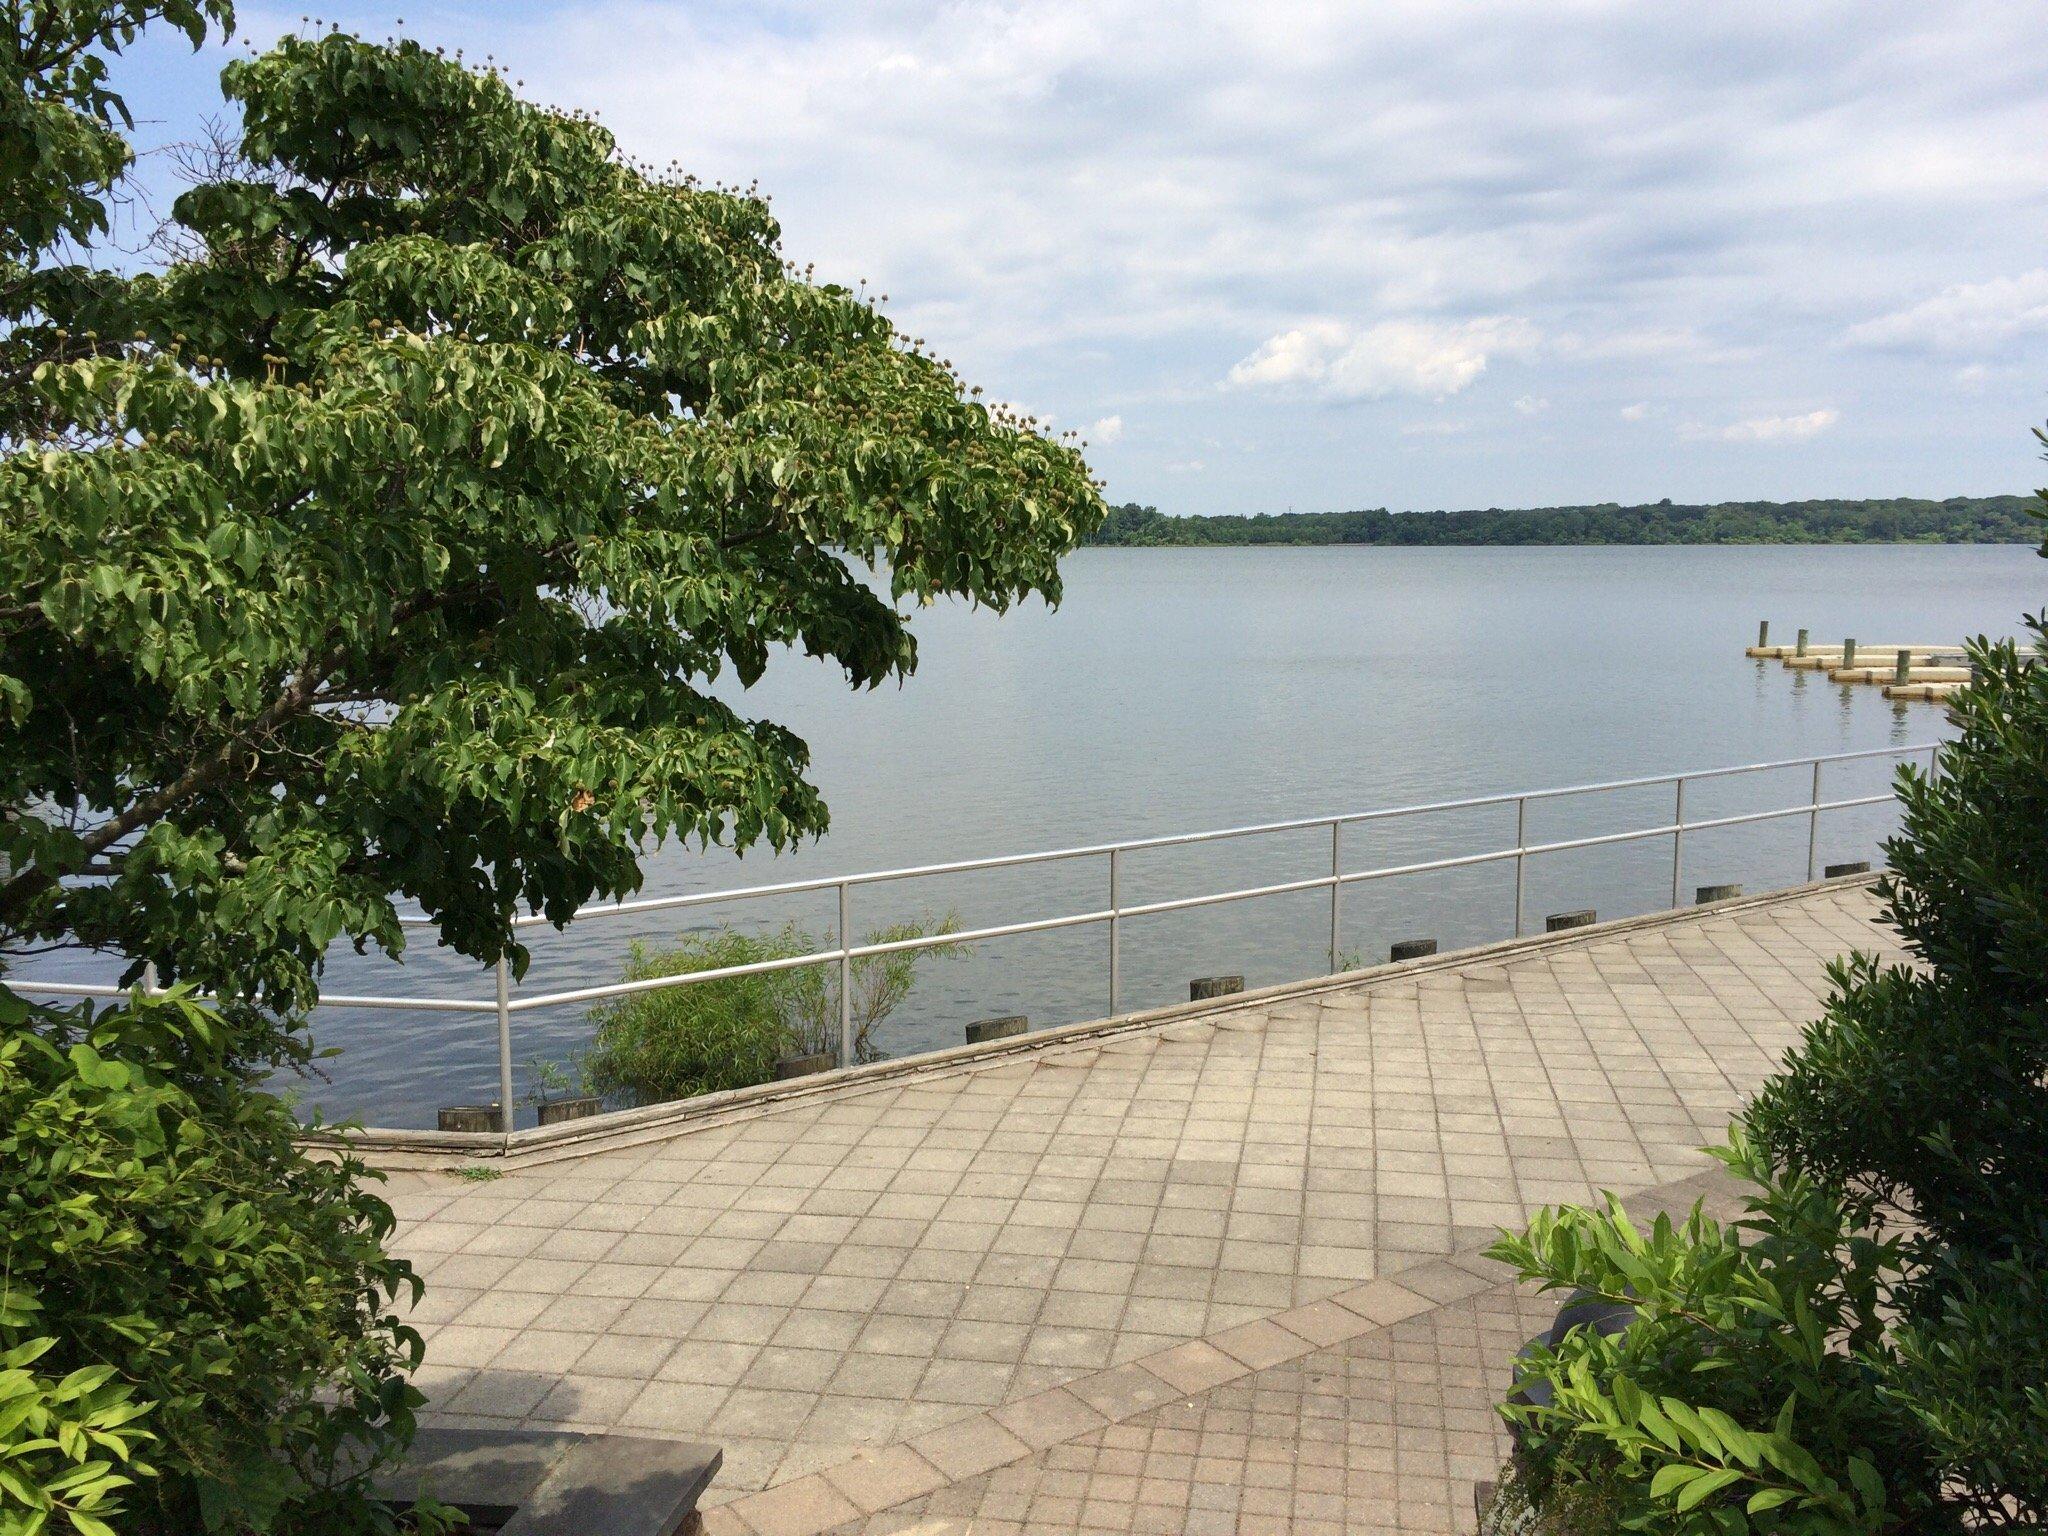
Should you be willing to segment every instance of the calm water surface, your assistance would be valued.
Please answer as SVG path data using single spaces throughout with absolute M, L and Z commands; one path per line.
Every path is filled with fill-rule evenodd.
M 743 703 L 806 737 L 834 820 L 828 839 L 781 857 L 665 850 L 648 865 L 646 894 L 666 894 L 1920 741 L 1946 733 L 1945 714 L 1742 657 L 1761 617 L 1786 641 L 1803 624 L 1819 639 L 1917 642 L 2006 633 L 2048 597 L 2048 566 L 2025 547 L 1088 550 L 1070 560 L 1063 606 L 1031 605 L 1005 616 L 940 604 L 916 619 L 922 664 L 906 685 L 855 695 L 826 666 L 784 658 Z M 495 1022 L 489 1018 L 331 1010 L 317 1020 L 319 1040 L 344 1052 L 306 1097 L 328 1111 L 389 1125 L 431 1125 L 435 1106 L 495 1096 Z M 915 995 L 886 1028 L 890 1054 L 958 1043 L 964 1021 L 1018 1011 L 1045 1025 L 1101 1016 L 1106 994 L 1106 931 L 1089 928 L 996 941 L 928 965 Z M 1126 924 L 1122 1008 L 1185 1000 L 1188 977 L 1239 971 L 1255 986 L 1324 969 L 1328 897 L 1310 892 Z M 1447 948 L 1509 931 L 1512 870 L 1506 865 L 1355 885 L 1344 896 L 1346 950 L 1380 960 L 1391 938 L 1434 934 Z M 854 927 L 949 909 L 972 927 L 1104 906 L 1107 868 L 1099 858 L 1040 870 L 907 882 L 861 896 Z M 670 937 L 683 925 L 803 923 L 830 942 L 831 896 L 541 930 L 528 985 L 549 989 L 615 980 L 627 941 Z M 1327 871 L 1326 832 L 1136 856 L 1126 866 L 1126 903 L 1308 876 Z M 1595 905 L 1606 918 L 1666 904 L 1671 846 L 1663 842 L 1557 855 L 1529 867 L 1528 914 Z M 1755 890 L 1804 877 L 1807 826 L 1798 819 L 1689 838 L 1685 885 L 1739 879 Z M 1346 833 L 1349 869 L 1512 845 L 1512 809 L 1383 824 Z M 492 993 L 489 974 L 423 940 L 400 968 L 344 956 L 329 969 L 330 991 Z M 1669 789 L 1536 807 L 1532 841 L 1657 823 L 1669 817 Z M 1692 815 L 1728 814 L 1805 797 L 1799 773 L 1721 782 L 1690 792 Z M 588 1020 L 573 1007 L 517 1017 L 516 1059 L 569 1060 L 588 1038 Z M 1823 823 L 1822 859 L 1866 857 L 1888 826 L 1884 814 L 1851 811 Z M 1883 767 L 1831 777 L 1829 797 L 1881 789 Z

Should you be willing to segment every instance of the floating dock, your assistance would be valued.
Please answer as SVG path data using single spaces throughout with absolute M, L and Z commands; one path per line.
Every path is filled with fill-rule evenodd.
M 1927 682 L 1923 683 L 1886 684 L 1881 691 L 1887 699 L 1943 702 L 1950 699 L 1966 685 L 1962 682 Z
M 1771 643 L 1769 621 L 1760 622 L 1756 643 L 1744 649 L 1749 658 L 1780 661 L 1789 670 L 1824 672 L 1836 684 L 1878 686 L 1886 699 L 1943 702 L 1967 685 L 1973 675 L 1966 647 L 1961 642 L 1863 642 L 1851 637 L 1835 642 L 1813 641 L 1808 629 L 1799 629 L 1794 645 Z

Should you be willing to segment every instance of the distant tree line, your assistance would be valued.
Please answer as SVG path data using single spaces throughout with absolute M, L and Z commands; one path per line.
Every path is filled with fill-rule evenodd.
M 1173 516 L 1134 502 L 1115 507 L 1088 543 L 1108 546 L 1381 545 L 1796 544 L 1821 543 L 2038 543 L 2039 529 L 2021 496 L 1920 499 L 1823 500 L 1679 505 L 1667 500 L 1649 505 L 1604 504 L 1515 510 L 1498 509 L 1393 513 L 1383 508 L 1329 513 Z

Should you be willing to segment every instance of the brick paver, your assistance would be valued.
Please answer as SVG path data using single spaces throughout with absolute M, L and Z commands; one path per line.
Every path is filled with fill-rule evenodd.
M 1699 1152 L 1817 1010 L 1829 957 L 1885 945 L 1868 889 L 1850 886 L 1446 965 L 835 1093 L 647 1145 L 521 1170 L 477 1186 L 443 1175 L 396 1175 L 397 1248 L 423 1270 L 428 1418 L 454 1423 L 568 1425 L 709 1440 L 727 1451 L 713 1499 L 735 1500 L 726 1529 L 790 1535 L 891 1518 L 923 1499 L 921 1518 L 1043 1530 L 1280 1529 L 1445 1530 L 1414 1466 L 1463 1477 L 1495 1451 L 1486 1406 L 1527 1319 L 1511 1292 L 1441 1296 L 1412 1285 L 1542 1204 L 1664 1187 L 1698 1172 Z M 1278 1413 L 1259 1467 L 1289 1466 L 1287 1485 L 1239 1481 L 1248 1502 L 1213 1509 L 1182 1437 L 1285 1398 L 1353 1404 L 1353 1393 L 1275 1385 L 1326 1380 L 1327 1360 L 1380 1359 L 1362 1372 L 1392 1393 L 1388 1434 L 1420 1445 L 1410 1470 L 1369 1464 L 1386 1447 L 1348 1445 L 1340 1468 L 1301 1449 L 1354 1410 Z M 1072 1522 L 998 1512 L 1078 1497 Z M 1360 1526 L 1360 1501 L 1391 1499 L 1396 1516 Z

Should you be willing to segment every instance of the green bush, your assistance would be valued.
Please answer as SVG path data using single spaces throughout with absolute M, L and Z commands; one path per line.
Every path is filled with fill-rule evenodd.
M 597 1034 L 581 1065 L 590 1091 L 643 1103 L 655 1103 L 752 1085 L 772 1079 L 775 1061 L 790 1053 L 790 1037 L 778 1000 L 785 973 L 767 973 L 630 994 L 605 1003 L 591 1011 Z M 723 931 L 711 936 L 687 938 L 673 948 L 656 952 L 636 942 L 623 972 L 625 981 L 639 981 L 774 959 L 804 952 L 783 940 Z
M 308 1161 L 293 1149 L 298 1127 L 280 1099 L 247 1086 L 221 1059 L 220 1021 L 180 996 L 100 1010 L 37 1011 L 0 987 L 0 1415 L 0 1531 L 167 1532 L 266 1530 L 288 1505 L 297 1531 L 373 1531 L 392 1527 L 352 1475 L 330 1467 L 332 1452 L 346 1441 L 406 1436 L 418 1398 L 402 1375 L 418 1360 L 419 1337 L 396 1319 L 393 1302 L 418 1290 L 409 1267 L 379 1251 L 393 1218 L 359 1183 L 366 1171 L 352 1160 Z
M 596 1037 L 581 1066 L 589 1091 L 641 1103 L 662 1102 L 766 1082 L 782 1056 L 839 1052 L 841 1030 L 838 966 L 824 963 L 628 994 L 593 1009 Z M 637 981 L 790 958 L 830 947 L 829 942 L 790 924 L 770 936 L 727 931 L 685 938 L 669 950 L 653 951 L 634 943 L 623 979 Z M 877 1060 L 876 1029 L 912 991 L 922 959 L 957 952 L 952 946 L 930 951 L 903 951 L 858 959 L 850 966 L 856 1061 Z M 947 919 L 905 923 L 869 932 L 862 943 L 886 943 L 954 931 L 957 922 Z
M 1639 1232 L 1619 1209 L 1548 1211 L 1492 1251 L 1543 1285 L 1633 1302 L 1638 1318 L 1612 1338 L 1582 1328 L 1535 1354 L 1523 1374 L 1550 1384 L 1551 1404 L 1507 1406 L 1528 1440 L 1518 1474 L 1538 1508 L 1595 1493 L 1615 1511 L 1613 1529 L 1666 1533 L 1921 1533 L 2037 1529 L 2048 1522 L 2048 625 L 2033 617 L 2031 657 L 2009 644 L 1972 646 L 1977 677 L 1953 705 L 1961 729 L 1930 774 L 1901 769 L 1902 820 L 1877 891 L 1913 962 L 1888 966 L 1862 955 L 1835 964 L 1827 1009 L 1744 1113 L 1720 1157 L 1750 1188 L 1747 1220 L 1724 1227 L 1701 1216 Z

